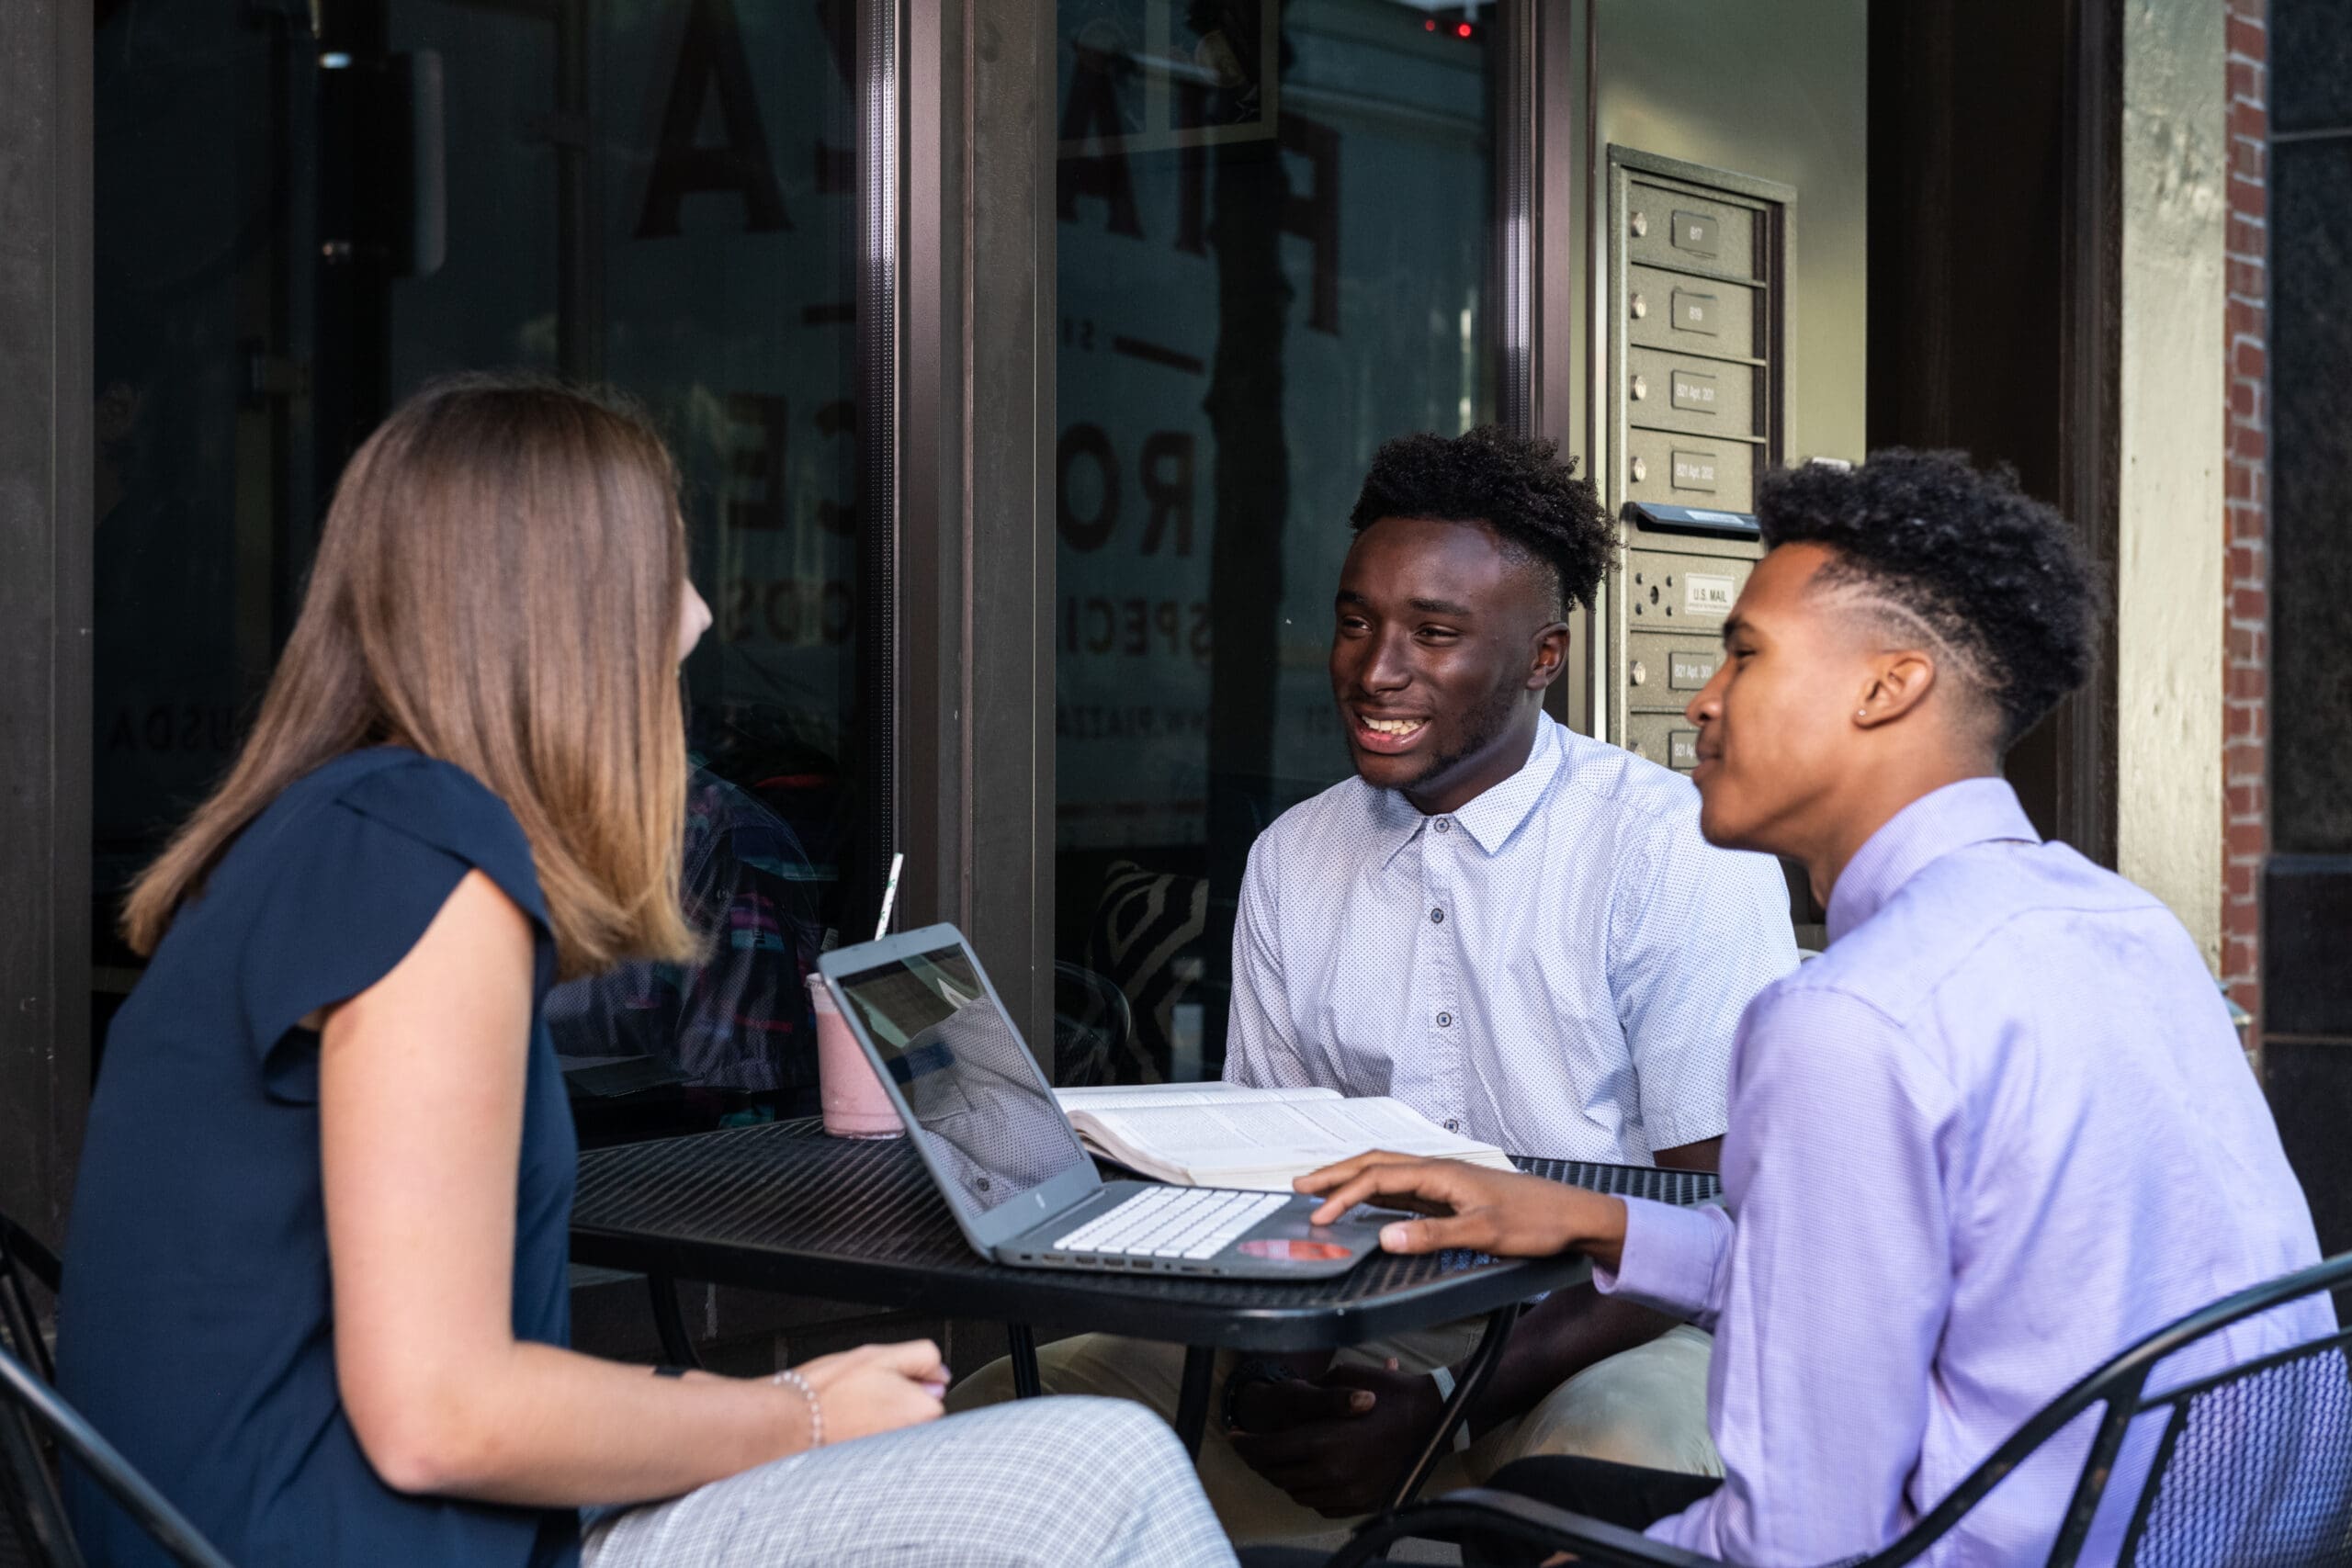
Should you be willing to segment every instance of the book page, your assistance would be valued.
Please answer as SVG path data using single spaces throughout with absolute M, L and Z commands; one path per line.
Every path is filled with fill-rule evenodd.
M 1157 1103 L 1139 1109 L 1086 1108 L 1080 1123 L 1112 1156 L 1159 1175 L 1186 1174 L 1198 1184 L 1257 1185 L 1272 1175 L 1294 1176 L 1374 1148 L 1501 1165 L 1500 1150 L 1439 1128 L 1397 1100 L 1383 1098 L 1350 1100 L 1334 1097 L 1306 1100 L 1242 1100 L 1185 1105 Z
M 1173 1106 L 1187 1106 L 1258 1101 L 1292 1101 L 1340 1099 L 1338 1091 L 1327 1088 L 1266 1089 L 1216 1083 L 1087 1087 L 1057 1089 L 1055 1097 L 1066 1112 L 1073 1115 L 1081 1111 L 1142 1110 Z

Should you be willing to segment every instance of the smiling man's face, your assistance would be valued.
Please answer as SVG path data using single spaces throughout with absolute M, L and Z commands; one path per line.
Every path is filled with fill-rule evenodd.
M 1550 570 L 1509 547 L 1486 524 L 1388 517 L 1363 529 L 1346 559 L 1337 595 L 1329 668 L 1335 697 L 1358 774 L 1372 785 L 1403 791 L 1424 812 L 1451 812 L 1518 771 L 1530 751 L 1544 691 L 1562 667 L 1566 637 Z

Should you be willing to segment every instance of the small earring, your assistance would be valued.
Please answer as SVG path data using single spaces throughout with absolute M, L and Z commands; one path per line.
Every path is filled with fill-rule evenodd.
M 1858 709 L 1856 716 L 1858 719 L 1867 719 L 1867 709 Z

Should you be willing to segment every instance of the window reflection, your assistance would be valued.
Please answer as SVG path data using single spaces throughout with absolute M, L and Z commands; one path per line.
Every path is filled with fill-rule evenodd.
M 1122 1078 L 1215 1076 L 1220 1064 L 1233 900 L 1251 839 L 1274 815 L 1347 773 L 1325 670 L 1333 584 L 1349 539 L 1345 518 L 1378 442 L 1411 429 L 1458 431 L 1493 417 L 1497 378 L 1489 331 L 1494 254 L 1493 5 L 1435 7 L 1397 0 L 1059 0 L 1057 947 L 1061 959 L 1109 976 L 1130 1000 L 1135 1037 L 1104 1071 Z
M 521 367 L 611 383 L 647 403 L 680 462 L 695 572 L 717 622 L 686 669 L 695 783 L 687 843 L 688 897 L 715 949 L 707 968 L 628 972 L 576 989 L 549 1006 L 592 1133 L 813 1108 L 813 1041 L 801 983 L 874 821 L 864 738 L 852 76 L 855 17 L 850 0 L 98 0 L 96 43 L 96 510 L 94 859 L 101 1024 L 136 974 L 110 930 L 119 889 L 226 766 L 292 617 L 320 519 L 345 456 L 397 400 L 436 374 Z

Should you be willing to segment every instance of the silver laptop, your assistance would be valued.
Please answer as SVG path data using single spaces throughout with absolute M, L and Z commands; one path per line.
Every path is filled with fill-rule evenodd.
M 1317 1201 L 1293 1194 L 1102 1181 L 966 940 L 953 925 L 938 925 L 823 954 L 819 966 L 844 1017 L 882 1077 L 917 1149 L 974 1249 L 999 1262 L 1030 1267 L 1242 1278 L 1315 1278 L 1341 1274 L 1377 1248 L 1377 1222 L 1350 1217 L 1327 1227 L 1307 1223 Z

